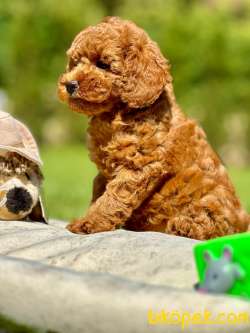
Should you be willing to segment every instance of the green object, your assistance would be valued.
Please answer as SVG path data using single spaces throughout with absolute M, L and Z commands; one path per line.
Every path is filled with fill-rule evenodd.
M 218 238 L 200 243 L 194 247 L 194 254 L 200 283 L 196 284 L 196 289 L 201 292 L 224 293 L 231 295 L 239 296 L 250 299 L 250 232 L 238 234 Z

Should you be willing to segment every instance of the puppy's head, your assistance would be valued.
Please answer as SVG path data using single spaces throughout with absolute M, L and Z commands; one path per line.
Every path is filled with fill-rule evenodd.
M 67 53 L 69 61 L 65 73 L 59 78 L 58 93 L 61 100 L 66 101 L 73 110 L 84 113 L 91 116 L 112 110 L 117 103 L 122 103 L 127 104 L 129 108 L 140 108 L 145 107 L 153 103 L 159 96 L 163 90 L 166 83 L 171 80 L 168 68 L 167 62 L 161 53 L 156 43 L 154 43 L 144 31 L 131 22 L 122 20 L 116 17 L 109 17 L 99 24 L 95 26 L 91 26 L 79 33 L 76 37 Z
M 31 213 L 34 207 L 38 204 L 39 198 L 39 188 L 41 183 L 42 177 L 37 167 L 31 162 L 15 154 L 11 154 L 11 156 L 5 157 L 0 156 L 0 220 L 19 220 L 23 219 Z

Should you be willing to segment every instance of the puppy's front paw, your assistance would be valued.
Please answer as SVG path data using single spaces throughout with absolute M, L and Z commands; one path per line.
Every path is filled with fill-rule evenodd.
M 89 226 L 88 225 L 87 221 L 84 219 L 75 219 L 77 220 L 73 220 L 72 223 L 68 224 L 66 228 L 71 232 L 73 233 L 80 234 L 87 234 L 91 233 L 91 230 Z

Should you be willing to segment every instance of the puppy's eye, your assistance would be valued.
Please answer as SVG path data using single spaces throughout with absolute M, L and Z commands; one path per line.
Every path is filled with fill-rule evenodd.
M 71 59 L 70 58 L 68 65 L 69 70 L 73 69 L 77 64 L 77 62 L 75 60 Z
M 104 61 L 98 60 L 96 63 L 96 65 L 97 67 L 105 70 L 110 69 L 110 65 L 103 62 Z

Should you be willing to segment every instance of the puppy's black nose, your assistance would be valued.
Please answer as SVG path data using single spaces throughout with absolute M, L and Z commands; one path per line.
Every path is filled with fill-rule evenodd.
M 65 84 L 67 92 L 70 94 L 68 95 L 71 95 L 75 92 L 78 87 L 78 82 L 76 81 L 71 81 L 69 82 L 68 82 Z
M 7 199 L 6 206 L 10 213 L 18 214 L 21 211 L 29 211 L 32 205 L 33 201 L 31 196 L 28 191 L 24 188 L 20 187 L 16 187 L 12 189 L 7 192 L 6 197 Z

